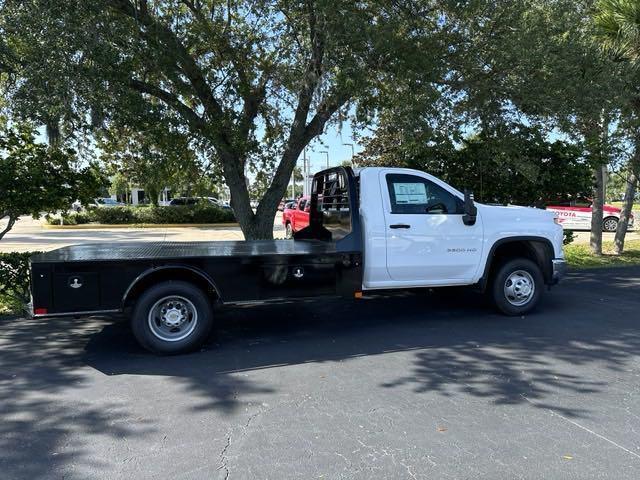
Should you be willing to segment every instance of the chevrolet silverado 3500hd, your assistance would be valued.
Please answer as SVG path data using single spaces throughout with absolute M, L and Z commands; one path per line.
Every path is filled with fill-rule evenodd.
M 355 298 L 368 291 L 466 285 L 476 286 L 490 295 L 498 309 L 508 315 L 522 315 L 536 306 L 545 286 L 555 284 L 565 271 L 562 228 L 552 213 L 532 208 L 491 206 L 474 203 L 472 198 L 425 172 L 399 168 L 365 168 L 356 173 L 347 166 L 317 172 L 313 180 L 309 226 L 294 234 L 294 240 L 282 240 L 170 243 L 93 244 L 64 247 L 31 258 L 33 316 L 42 317 L 130 312 L 133 333 L 142 346 L 155 353 L 174 354 L 196 349 L 206 340 L 215 323 L 215 305 L 331 295 Z

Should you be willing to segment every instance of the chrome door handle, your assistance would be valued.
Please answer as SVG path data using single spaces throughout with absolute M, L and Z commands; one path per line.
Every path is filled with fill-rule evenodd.
M 411 228 L 411 226 L 407 224 L 394 224 L 390 225 L 391 230 L 392 229 L 407 229 Z

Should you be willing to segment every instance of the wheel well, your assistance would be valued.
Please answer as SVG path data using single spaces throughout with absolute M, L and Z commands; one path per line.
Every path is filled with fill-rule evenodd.
M 211 280 L 207 275 L 189 267 L 184 267 L 177 266 L 173 267 L 161 267 L 146 273 L 139 277 L 129 288 L 125 294 L 122 301 L 123 308 L 125 308 L 133 306 L 142 293 L 152 286 L 162 282 L 173 280 L 179 280 L 188 282 L 198 287 L 209 296 L 212 300 L 219 301 L 220 297 L 219 292 Z
M 514 240 L 503 242 L 493 247 L 487 259 L 487 265 L 481 283 L 483 290 L 489 280 L 493 276 L 500 264 L 506 260 L 516 258 L 526 258 L 537 264 L 541 270 L 546 284 L 552 280 L 552 269 L 553 249 L 550 243 L 546 240 L 533 240 Z

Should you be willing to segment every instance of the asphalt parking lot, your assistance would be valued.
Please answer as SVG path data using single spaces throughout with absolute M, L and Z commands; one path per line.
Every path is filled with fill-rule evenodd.
M 155 478 L 200 479 L 296 478 L 621 479 L 640 479 L 640 267 L 575 273 L 548 294 L 537 312 L 524 318 L 506 318 L 494 313 L 478 295 L 452 289 L 441 295 L 427 293 L 356 301 L 330 301 L 238 308 L 219 311 L 220 331 L 202 352 L 178 357 L 158 358 L 141 351 L 130 337 L 126 323 L 100 318 L 42 320 L 2 319 L 0 325 L 0 477 L 4 479 L 84 479 Z

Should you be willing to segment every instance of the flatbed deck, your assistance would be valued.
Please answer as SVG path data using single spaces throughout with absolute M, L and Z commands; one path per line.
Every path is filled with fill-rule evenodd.
M 288 240 L 258 240 L 256 241 L 223 241 L 201 242 L 141 242 L 119 243 L 115 249 L 113 244 L 103 243 L 68 246 L 33 256 L 31 260 L 33 264 L 68 262 L 100 262 L 138 260 L 157 260 L 184 259 L 204 257 L 211 258 L 243 258 L 273 256 L 324 255 L 336 253 L 336 243 L 311 240 L 296 241 Z

